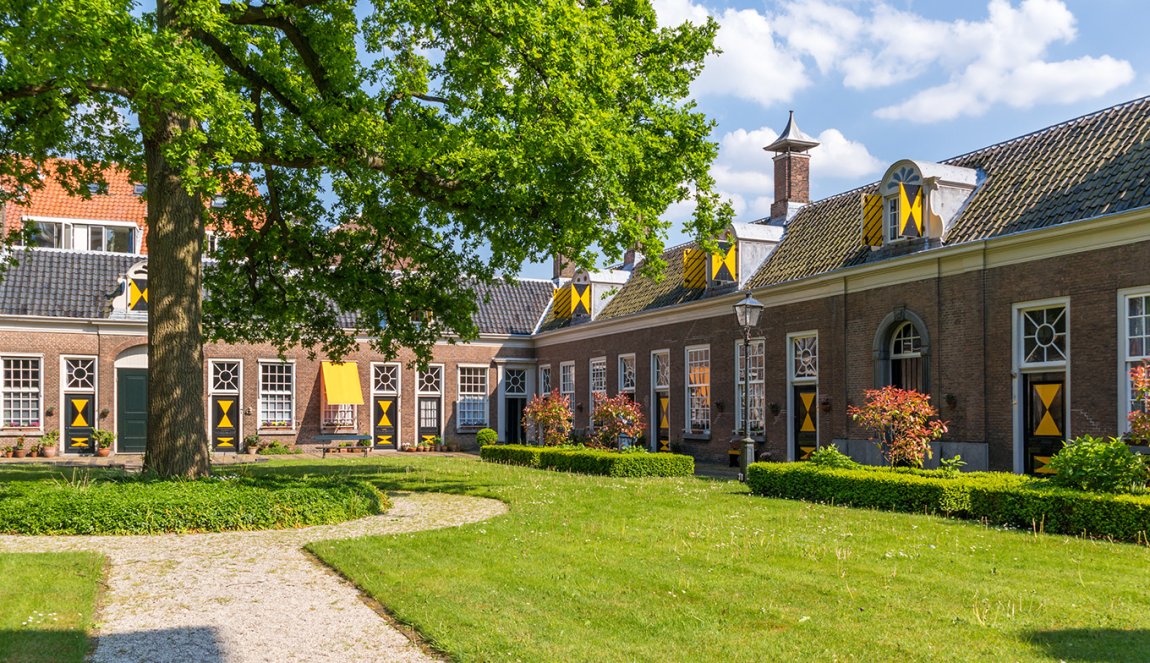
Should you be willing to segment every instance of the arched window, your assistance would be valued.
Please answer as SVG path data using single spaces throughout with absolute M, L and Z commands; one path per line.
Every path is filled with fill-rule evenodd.
M 907 321 L 898 326 L 891 338 L 890 357 L 890 384 L 899 388 L 923 392 L 925 387 L 923 378 L 922 365 L 922 339 L 912 322 Z
M 900 308 L 887 315 L 879 326 L 874 339 L 873 351 L 875 388 L 890 386 L 926 393 L 930 391 L 929 360 L 929 335 L 924 321 L 912 311 Z

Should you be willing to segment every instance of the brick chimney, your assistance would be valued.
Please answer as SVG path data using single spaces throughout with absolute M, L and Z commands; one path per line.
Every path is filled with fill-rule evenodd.
M 569 280 L 573 278 L 576 272 L 576 267 L 574 263 L 564 256 L 560 254 L 556 254 L 554 258 L 553 267 L 553 281 L 557 284 L 562 280 Z
M 790 111 L 788 122 L 785 128 L 778 138 L 763 149 L 774 153 L 774 200 L 770 209 L 771 222 L 785 224 L 799 208 L 810 202 L 809 183 L 809 163 L 810 155 L 806 152 L 820 143 L 801 131 L 794 119 L 794 112 Z

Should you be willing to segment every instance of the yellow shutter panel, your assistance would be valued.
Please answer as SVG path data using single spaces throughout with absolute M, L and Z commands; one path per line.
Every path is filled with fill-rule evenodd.
M 683 286 L 687 288 L 705 288 L 706 284 L 706 253 L 699 249 L 686 248 L 683 255 L 684 272 Z
M 922 237 L 922 187 L 918 185 L 906 185 L 899 183 L 899 195 L 900 237 Z
M 572 303 L 572 290 L 570 286 L 564 286 L 553 291 L 553 301 L 552 310 L 555 317 L 561 319 L 567 319 L 571 317 Z
M 322 361 L 321 366 L 326 403 L 330 405 L 360 405 L 364 403 L 362 390 L 357 366 L 355 362 L 337 363 Z
M 572 283 L 572 315 L 591 315 L 591 297 L 592 289 L 590 284 L 576 285 Z
M 719 251 L 711 256 L 711 277 L 712 281 L 735 281 L 737 273 L 737 243 L 719 243 Z
M 864 246 L 877 247 L 883 245 L 883 200 L 880 194 L 862 194 L 862 242 Z

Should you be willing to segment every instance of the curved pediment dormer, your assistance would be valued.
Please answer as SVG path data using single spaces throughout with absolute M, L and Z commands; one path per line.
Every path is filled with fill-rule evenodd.
M 863 203 L 863 243 L 873 247 L 884 246 L 917 239 L 940 239 L 951 226 L 984 177 L 977 170 L 931 162 L 903 159 L 892 164 L 879 182 L 877 193 L 865 195 Z

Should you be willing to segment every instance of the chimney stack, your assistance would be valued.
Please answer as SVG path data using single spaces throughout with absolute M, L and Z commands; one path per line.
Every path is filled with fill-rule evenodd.
M 573 278 L 576 272 L 576 266 L 567 258 L 560 254 L 556 254 L 554 258 L 553 269 L 553 280 L 557 285 L 563 280 L 569 280 Z
M 774 200 L 770 209 L 771 222 L 783 224 L 790 220 L 798 209 L 810 202 L 809 183 L 809 162 L 810 156 L 807 151 L 819 145 L 818 141 L 802 132 L 798 127 L 794 119 L 794 112 L 790 111 L 788 123 L 778 138 L 763 149 L 774 153 Z

